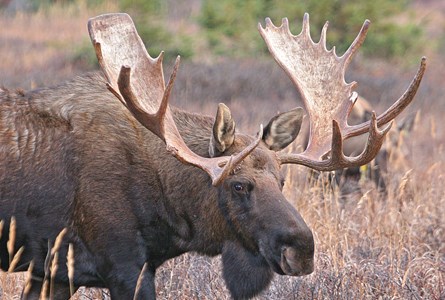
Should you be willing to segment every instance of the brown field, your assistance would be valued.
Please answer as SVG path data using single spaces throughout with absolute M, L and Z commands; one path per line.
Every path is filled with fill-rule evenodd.
M 419 56 L 428 55 L 427 72 L 414 102 L 402 116 L 418 110 L 419 116 L 413 132 L 403 137 L 403 144 L 391 158 L 389 172 L 385 176 L 388 187 L 387 195 L 379 194 L 373 184 L 367 181 L 360 182 L 362 193 L 342 198 L 337 188 L 329 188 L 323 175 L 314 185 L 307 184 L 307 169 L 293 166 L 288 168 L 285 196 L 295 205 L 313 232 L 316 244 L 316 266 L 313 274 L 299 278 L 277 276 L 270 287 L 257 299 L 445 299 L 445 128 L 443 120 L 445 113 L 445 51 L 434 49 L 433 45 L 445 45 L 443 31 L 445 27 L 445 8 L 440 1 L 416 1 L 416 16 L 420 20 L 430 19 L 424 26 L 431 39 Z M 93 68 L 75 56 L 84 47 L 90 47 L 86 24 L 88 18 L 103 12 L 116 10 L 115 5 L 94 9 L 83 7 L 59 7 L 33 14 L 0 15 L 0 86 L 28 89 L 45 85 L 52 85 Z M 276 112 L 290 109 L 299 105 L 298 95 L 285 75 L 271 59 L 233 60 L 219 57 L 211 63 L 203 63 L 196 60 L 184 62 L 180 69 L 172 103 L 191 111 L 213 114 L 218 102 L 225 102 L 231 109 L 240 129 L 254 134 L 259 124 L 267 122 Z M 188 254 L 167 262 L 157 273 L 157 292 L 159 299 L 229 299 L 221 274 L 219 257 L 209 258 Z M 359 55 L 351 65 L 348 79 L 359 81 L 358 92 L 372 102 L 379 113 L 401 95 L 417 69 L 417 63 L 396 64 L 382 61 L 369 61 Z M 7 274 L 0 271 L 0 300 L 17 299 L 25 283 L 26 274 Z M 106 290 L 81 288 L 73 299 L 110 299 Z M 167 61 L 167 75 L 172 63 Z

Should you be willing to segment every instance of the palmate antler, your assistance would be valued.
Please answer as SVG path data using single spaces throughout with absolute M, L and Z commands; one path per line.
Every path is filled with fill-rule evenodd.
M 167 86 L 165 86 L 162 64 L 163 52 L 156 58 L 151 58 L 137 32 L 131 18 L 126 14 L 108 14 L 89 19 L 88 27 L 91 39 L 95 48 L 99 63 L 107 78 L 109 88 L 115 95 L 131 112 L 140 123 L 155 134 L 165 142 L 168 150 L 181 162 L 190 164 L 200 168 L 208 173 L 212 179 L 212 184 L 216 185 L 259 144 L 262 137 L 262 128 L 256 140 L 236 156 L 208 158 L 202 157 L 196 154 L 187 147 L 178 131 L 168 104 L 170 94 L 179 64 L 179 55 L 176 61 L 173 71 Z
M 268 17 L 266 21 L 265 29 L 259 23 L 259 30 L 273 57 L 289 76 L 301 94 L 310 119 L 310 134 L 308 146 L 305 151 L 299 154 L 280 154 L 280 160 L 282 164 L 286 163 L 301 164 L 322 171 L 329 171 L 341 168 L 364 165 L 371 161 L 377 154 L 391 125 L 386 126 L 382 131 L 378 127 L 386 124 L 395 118 L 413 99 L 424 73 L 426 65 L 426 59 L 422 58 L 419 70 L 404 95 L 384 113 L 377 118 L 374 112 L 371 121 L 354 126 L 348 126 L 347 119 L 357 98 L 357 93 L 353 92 L 356 82 L 346 83 L 344 77 L 346 69 L 355 53 L 364 41 L 370 22 L 366 19 L 357 37 L 343 56 L 338 57 L 335 52 L 335 48 L 327 51 L 326 44 L 326 34 L 328 23 L 322 29 L 320 41 L 316 44 L 311 40 L 309 26 L 309 16 L 306 12 L 304 16 L 302 32 L 297 36 L 292 35 L 289 30 L 288 19 L 283 19 L 281 27 L 275 27 Z M 346 157 L 343 153 L 343 140 L 366 132 L 369 131 L 369 137 L 366 147 L 358 157 Z

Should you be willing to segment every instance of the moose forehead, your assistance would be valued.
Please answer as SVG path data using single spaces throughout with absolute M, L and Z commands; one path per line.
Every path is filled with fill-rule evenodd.
M 254 171 L 256 176 L 258 173 L 263 174 L 268 173 L 272 173 L 277 180 L 281 179 L 280 171 L 280 167 L 277 155 L 275 151 L 271 151 L 262 141 L 242 162 L 238 167 L 238 171 L 249 172 Z M 231 152 L 238 152 L 243 149 L 253 141 L 253 137 L 237 134 L 231 149 L 228 150 Z

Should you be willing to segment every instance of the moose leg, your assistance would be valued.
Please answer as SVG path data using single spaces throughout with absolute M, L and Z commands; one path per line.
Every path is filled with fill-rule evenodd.
M 129 272 L 128 265 L 124 270 L 116 271 L 112 272 L 111 276 L 112 280 L 109 280 L 108 285 L 110 291 L 111 299 L 156 299 L 155 286 L 155 274 L 154 270 L 149 270 L 134 268 Z

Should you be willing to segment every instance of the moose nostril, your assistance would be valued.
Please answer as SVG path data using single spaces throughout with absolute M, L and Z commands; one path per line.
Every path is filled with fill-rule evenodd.
M 312 232 L 308 227 L 306 230 L 299 228 L 299 230 L 290 230 L 285 234 L 280 236 L 280 238 L 276 240 L 281 245 L 280 266 L 283 273 L 293 276 L 300 276 L 312 273 L 314 268 L 314 240 Z
M 300 269 L 300 266 L 299 266 L 294 258 L 296 253 L 294 249 L 289 247 L 284 247 L 281 252 L 281 260 L 280 265 L 284 273 L 289 275 L 294 273 L 295 271 Z
M 297 249 L 290 247 L 284 247 L 281 252 L 281 257 L 280 266 L 283 272 L 288 275 L 299 276 L 306 275 L 312 273 L 314 269 L 313 257 L 302 257 Z

